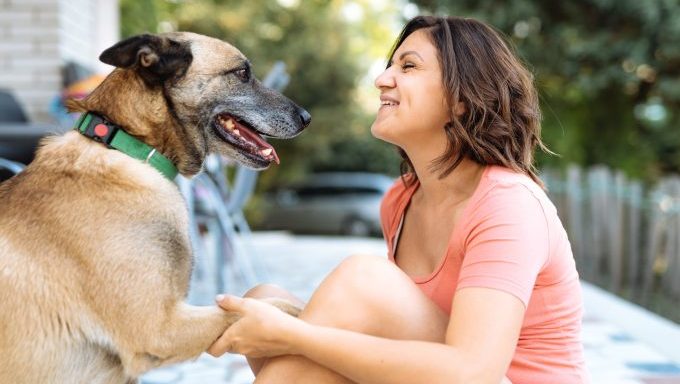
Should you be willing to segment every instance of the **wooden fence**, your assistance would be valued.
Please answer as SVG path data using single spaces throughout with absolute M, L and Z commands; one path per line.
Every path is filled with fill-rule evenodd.
M 641 182 L 627 179 L 621 172 L 602 166 L 586 169 L 572 166 L 563 171 L 545 169 L 540 175 L 548 188 L 548 193 L 558 210 L 568 233 L 580 275 L 585 279 L 642 304 L 649 306 L 654 298 L 662 297 L 665 303 L 680 302 L 680 177 L 667 177 L 651 188 L 645 188 Z

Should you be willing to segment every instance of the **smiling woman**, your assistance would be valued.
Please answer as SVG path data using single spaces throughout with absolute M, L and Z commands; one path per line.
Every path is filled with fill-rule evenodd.
M 428 18 L 418 18 L 408 24 L 394 46 L 388 66 L 388 70 L 397 63 L 397 69 L 404 73 L 415 72 L 400 78 L 400 93 L 413 89 L 417 92 L 429 95 L 430 100 L 443 100 L 445 115 L 433 125 L 445 129 L 438 133 L 446 135 L 447 147 L 436 161 L 436 165 L 444 175 L 452 171 L 466 157 L 479 163 L 500 165 L 527 174 L 540 185 L 533 162 L 533 153 L 536 146 L 550 153 L 540 140 L 541 118 L 537 93 L 533 85 L 533 75 L 526 69 L 509 49 L 501 37 L 491 28 L 482 24 L 488 38 L 480 39 L 475 28 L 467 28 L 462 25 L 451 28 L 436 28 Z M 404 147 L 398 144 L 404 163 L 401 171 L 413 171 L 413 166 Z M 434 108 L 441 110 L 439 104 L 429 105 L 415 105 L 421 112 L 415 115 L 423 117 Z M 380 82 L 394 81 L 394 77 L 386 77 L 389 70 L 376 79 L 376 87 L 381 87 Z M 393 99 L 392 92 L 382 92 L 381 99 Z M 420 81 L 425 85 L 412 87 L 409 82 Z M 376 119 L 373 131 L 374 135 L 378 132 L 375 126 L 380 120 Z M 420 47 L 421 55 L 410 47 Z M 429 97 L 418 97 L 421 103 Z M 442 75 L 433 79 L 430 74 Z M 427 40 L 431 44 L 423 44 L 423 39 Z
M 543 148 L 540 137 L 540 112 L 532 78 L 497 32 L 477 20 L 452 17 L 415 17 L 405 26 L 390 54 L 389 66 L 374 81 L 380 92 L 380 107 L 371 129 L 374 136 L 397 146 L 404 157 L 404 173 L 385 195 L 381 207 L 381 222 L 389 259 L 362 255 L 348 258 L 322 282 L 297 320 L 252 299 L 221 298 L 218 303 L 225 309 L 239 312 L 243 317 L 223 334 L 209 350 L 216 356 L 227 351 L 247 354 L 258 383 L 524 383 L 587 383 L 580 334 L 582 303 L 578 276 L 566 233 L 534 170 L 533 153 L 536 147 Z M 248 293 L 247 297 L 290 297 L 285 291 L 262 285 Z

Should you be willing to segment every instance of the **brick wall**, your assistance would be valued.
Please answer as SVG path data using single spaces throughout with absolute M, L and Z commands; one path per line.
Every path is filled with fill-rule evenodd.
M 97 72 L 105 72 L 110 70 L 96 60 L 100 52 L 118 40 L 119 23 L 118 8 L 118 0 L 0 0 L 0 88 L 8 89 L 13 92 L 25 109 L 32 121 L 51 122 L 48 112 L 49 103 L 60 91 L 62 82 L 61 67 L 68 61 L 74 61 Z

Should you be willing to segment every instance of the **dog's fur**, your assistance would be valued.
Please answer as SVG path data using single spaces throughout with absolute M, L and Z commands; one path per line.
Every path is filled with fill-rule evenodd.
M 0 185 L 0 383 L 134 383 L 139 374 L 161 365 L 193 358 L 205 350 L 238 317 L 214 307 L 194 307 L 184 303 L 190 279 L 192 260 L 186 206 L 176 186 L 148 164 L 73 132 L 45 139 L 33 162 L 22 173 Z M 106 50 L 99 59 L 117 67 L 89 97 L 69 106 L 78 111 L 95 111 L 171 159 L 184 177 L 198 173 L 207 153 L 219 153 L 252 168 L 265 169 L 271 162 L 255 158 L 224 141 L 215 125 L 216 116 L 222 112 L 238 117 L 268 136 L 287 138 L 297 135 L 309 122 L 309 114 L 285 97 L 266 88 L 250 76 L 247 59 L 236 48 L 219 40 L 189 33 L 176 33 L 160 35 L 140 35 L 121 42 Z M 279 303 L 281 308 L 295 313 L 295 309 Z

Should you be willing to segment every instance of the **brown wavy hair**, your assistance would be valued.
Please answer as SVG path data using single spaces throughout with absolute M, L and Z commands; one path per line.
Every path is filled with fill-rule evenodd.
M 434 160 L 431 169 L 440 172 L 440 178 L 446 176 L 456 168 L 465 157 L 483 165 L 500 165 L 526 174 L 543 187 L 534 165 L 534 150 L 536 146 L 551 154 L 540 139 L 541 117 L 538 96 L 533 83 L 533 76 L 522 64 L 498 32 L 491 27 L 474 19 L 454 17 L 419 16 L 410 20 L 404 27 L 390 52 L 390 58 L 407 37 L 416 30 L 425 29 L 438 53 L 445 93 L 451 112 L 451 120 L 444 126 L 449 144 L 444 154 Z M 401 171 L 402 177 L 408 185 L 417 181 L 412 163 L 403 149 L 397 148 L 402 158 Z M 465 105 L 465 112 L 457 117 L 453 111 L 459 101 Z M 414 177 L 403 178 L 408 173 L 412 173 Z

